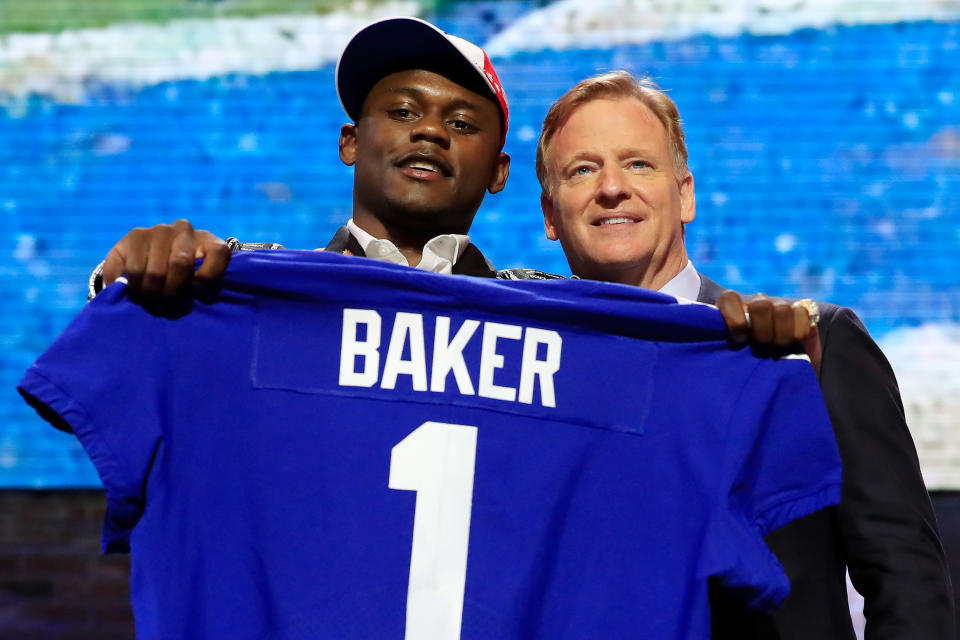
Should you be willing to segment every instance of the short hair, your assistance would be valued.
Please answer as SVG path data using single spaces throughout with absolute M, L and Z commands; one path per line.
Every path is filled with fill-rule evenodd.
M 682 180 L 689 172 L 687 164 L 688 156 L 682 123 L 676 103 L 649 77 L 637 78 L 627 71 L 617 70 L 590 77 L 580 82 L 556 100 L 550 108 L 544 120 L 536 154 L 536 173 L 542 189 L 547 194 L 551 193 L 548 171 L 545 158 L 553 138 L 577 108 L 589 102 L 602 99 L 634 98 L 651 110 L 664 127 L 667 136 L 673 168 L 677 177 Z

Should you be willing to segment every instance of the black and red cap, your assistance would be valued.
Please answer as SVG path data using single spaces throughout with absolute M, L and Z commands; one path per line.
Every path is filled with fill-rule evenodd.
M 509 122 L 509 114 L 506 96 L 492 63 L 483 49 L 464 39 L 448 34 L 426 21 L 411 17 L 395 17 L 376 21 L 366 26 L 354 35 L 343 50 L 338 61 L 335 75 L 338 98 L 345 112 L 355 123 L 359 119 L 364 101 L 371 88 L 381 79 L 392 73 L 409 69 L 423 69 L 440 74 L 477 93 L 490 96 L 499 107 L 502 127 L 501 146 L 504 142 Z

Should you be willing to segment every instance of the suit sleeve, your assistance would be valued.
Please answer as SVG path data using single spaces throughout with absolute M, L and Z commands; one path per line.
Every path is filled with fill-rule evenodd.
M 914 444 L 907 427 L 895 376 L 885 357 L 852 311 L 839 307 L 825 328 L 822 321 L 823 351 L 820 381 L 844 465 L 840 522 L 851 580 L 865 599 L 866 640 L 948 639 L 956 636 L 949 574 L 930 501 L 924 485 Z

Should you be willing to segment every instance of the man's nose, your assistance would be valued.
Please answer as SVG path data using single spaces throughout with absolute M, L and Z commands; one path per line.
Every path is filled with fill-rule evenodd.
M 427 140 L 445 148 L 449 147 L 450 137 L 443 119 L 439 114 L 433 114 L 427 113 L 417 120 L 411 131 L 411 137 L 414 141 Z
M 598 201 L 617 203 L 630 197 L 629 186 L 626 176 L 619 166 L 607 164 L 600 170 L 600 180 L 598 186 L 597 197 Z

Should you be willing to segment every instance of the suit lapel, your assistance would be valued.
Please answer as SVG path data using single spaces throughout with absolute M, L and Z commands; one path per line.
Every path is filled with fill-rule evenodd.
M 357 241 L 346 226 L 342 226 L 337 231 L 332 239 L 324 249 L 326 251 L 331 251 L 337 253 L 342 253 L 348 250 L 353 256 L 365 257 L 365 253 Z
M 453 273 L 459 275 L 466 275 L 478 277 L 496 277 L 497 271 L 480 251 L 471 243 L 465 249 L 463 253 L 451 269 Z
M 701 282 L 700 290 L 697 297 L 697 301 L 711 304 L 715 304 L 719 296 L 725 289 L 721 286 L 707 277 L 703 274 L 698 272 Z

